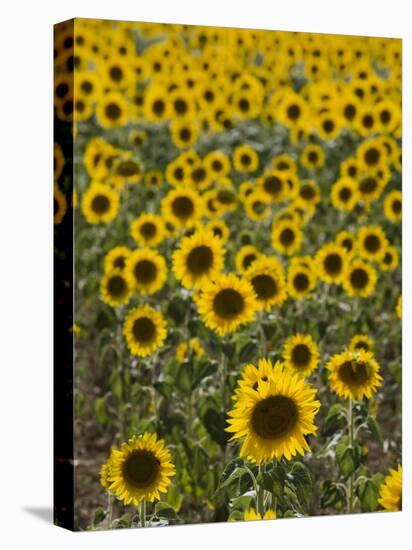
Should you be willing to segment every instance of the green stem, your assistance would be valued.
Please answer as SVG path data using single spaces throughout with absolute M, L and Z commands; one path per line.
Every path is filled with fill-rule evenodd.
M 260 514 L 263 519 L 264 513 L 264 488 L 260 486 L 258 486 L 257 497 L 257 513 L 261 513 Z M 261 474 L 261 465 L 259 465 L 259 474 Z
M 139 504 L 139 514 L 141 528 L 146 526 L 146 503 L 145 499 L 142 499 Z
M 348 405 L 348 417 L 349 439 L 349 444 L 351 449 L 353 449 L 354 439 L 354 432 L 353 409 L 353 403 L 350 398 Z M 353 474 L 351 474 L 348 481 L 348 512 L 349 514 L 353 513 Z
M 112 525 L 113 507 L 113 497 L 111 493 L 108 493 L 107 515 L 107 528 L 110 529 L 111 529 Z
M 265 357 L 267 352 L 266 345 L 266 336 L 263 327 L 263 311 L 260 311 L 258 317 L 259 330 L 260 342 L 260 357 Z

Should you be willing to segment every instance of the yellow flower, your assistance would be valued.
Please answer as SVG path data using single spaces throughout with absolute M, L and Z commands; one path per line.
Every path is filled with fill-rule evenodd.
M 233 152 L 233 162 L 234 168 L 237 172 L 242 173 L 250 173 L 254 172 L 258 169 L 259 165 L 259 156 L 256 150 L 249 145 L 245 144 L 236 147 Z
M 385 249 L 385 253 L 383 257 L 379 260 L 379 264 L 382 271 L 391 271 L 397 268 L 399 264 L 399 254 L 398 250 L 395 246 L 387 245 Z
M 401 221 L 402 217 L 402 193 L 398 190 L 394 190 L 387 194 L 384 200 L 384 214 L 387 219 L 393 223 L 397 223 Z
M 321 280 L 331 284 L 338 284 L 343 281 L 345 269 L 347 261 L 346 256 L 347 254 L 346 249 L 333 243 L 328 243 L 319 249 L 315 257 L 318 275 Z
M 399 319 L 403 318 L 402 317 L 402 296 L 401 294 L 398 298 L 396 306 L 396 313 Z
M 266 219 L 270 216 L 271 211 L 270 206 L 270 199 L 267 194 L 259 189 L 255 189 L 245 197 L 244 202 L 244 206 L 246 214 L 248 218 L 254 221 L 262 221 Z
M 131 288 L 135 289 L 141 294 L 153 294 L 162 288 L 167 278 L 167 269 L 165 259 L 155 251 L 151 249 L 146 248 L 144 249 L 137 249 L 130 254 L 126 261 L 125 274 Z
M 209 172 L 216 178 L 228 175 L 230 171 L 231 167 L 230 159 L 228 158 L 226 154 L 219 150 L 211 152 L 207 154 L 203 160 L 204 165 Z
M 253 508 L 250 508 L 244 512 L 244 519 L 245 521 L 249 521 L 262 520 L 262 515 L 254 510 Z M 263 520 L 277 519 L 276 518 L 276 512 L 273 510 L 266 510 L 263 516 Z
M 205 351 L 199 339 L 197 338 L 192 338 L 187 342 L 180 342 L 176 350 L 176 359 L 182 362 L 186 359 L 193 357 L 199 357 L 205 353 Z
M 357 150 L 356 155 L 360 169 L 366 172 L 370 172 L 372 170 L 376 170 L 380 165 L 385 163 L 387 159 L 387 151 L 384 145 L 377 139 L 372 139 L 365 141 L 359 146 Z
M 298 189 L 298 195 L 295 202 L 296 206 L 304 208 L 313 208 L 319 203 L 321 199 L 320 192 L 319 188 L 315 182 L 311 180 L 307 180 L 302 182 Z
M 379 497 L 378 502 L 385 511 L 398 511 L 402 510 L 402 468 L 399 464 L 397 470 L 391 469 L 389 470 L 389 474 L 385 477 L 384 481 L 380 487 L 379 492 Z
M 273 202 L 278 202 L 284 200 L 288 195 L 289 188 L 287 181 L 286 176 L 283 172 L 275 170 L 266 173 L 258 180 L 258 184 L 263 193 L 266 194 L 268 199 Z
M 137 219 L 132 222 L 130 229 L 131 235 L 138 244 L 142 246 L 155 247 L 162 242 L 165 236 L 164 220 L 159 215 L 147 213 L 142 213 Z
M 346 268 L 343 281 L 343 286 L 348 295 L 354 297 L 354 296 L 365 297 L 369 296 L 375 289 L 377 278 L 376 270 L 372 266 L 372 265 L 360 259 L 354 259 Z
M 251 283 L 244 278 L 240 278 L 233 274 L 219 274 L 216 279 L 205 284 L 200 295 L 197 299 L 198 310 L 204 321 L 207 326 L 222 336 L 228 333 L 236 331 L 240 325 L 253 321 L 258 307 L 256 296 Z
M 229 412 L 229 427 L 225 430 L 234 434 L 231 439 L 242 439 L 243 443 L 240 451 L 240 456 L 260 463 L 284 457 L 289 460 L 297 454 L 303 454 L 310 449 L 305 437 L 316 432 L 317 428 L 313 422 L 320 406 L 320 402 L 315 399 L 316 391 L 299 376 L 279 369 L 274 377 L 270 378 L 267 382 L 259 380 L 257 389 L 244 387 L 242 391 L 242 397 L 237 401 L 234 409 Z
M 348 349 L 354 352 L 361 350 L 368 351 L 372 351 L 373 347 L 373 340 L 368 336 L 364 334 L 356 334 L 350 341 Z
M 357 181 L 352 178 L 347 176 L 343 176 L 334 183 L 332 187 L 330 196 L 332 205 L 339 210 L 351 212 L 355 208 L 360 198 Z
M 194 190 L 186 188 L 184 189 L 183 188 L 171 190 L 162 201 L 161 207 L 164 218 L 171 221 L 176 227 L 183 228 L 191 227 L 201 218 L 203 211 L 203 204 L 201 198 Z
M 101 280 L 100 291 L 103 301 L 107 304 L 113 307 L 118 307 L 116 306 L 127 304 L 130 298 L 130 286 L 122 271 L 118 269 L 106 273 Z
M 302 165 L 309 170 L 315 170 L 324 166 L 325 162 L 325 155 L 321 145 L 311 144 L 306 146 L 303 150 L 301 154 L 300 160 Z
M 106 185 L 93 181 L 83 194 L 82 201 L 82 211 L 88 223 L 92 224 L 107 223 L 113 220 L 117 215 L 119 208 L 119 196 L 117 192 Z
M 170 477 L 175 476 L 175 468 L 171 461 L 171 454 L 166 448 L 163 440 L 157 438 L 157 434 L 147 432 L 142 435 L 135 436 L 123 443 L 119 449 L 113 448 L 111 455 L 111 459 L 109 479 L 109 489 L 114 494 L 126 505 L 131 504 L 136 507 L 142 499 L 152 502 L 160 499 L 160 493 L 166 493 L 171 482 Z
M 295 264 L 289 267 L 287 277 L 287 284 L 288 294 L 294 299 L 298 300 L 310 297 L 310 293 L 316 287 L 316 271 L 302 265 Z
M 284 271 L 282 264 L 277 258 L 261 255 L 248 267 L 244 273 L 245 278 L 251 282 L 257 298 L 260 308 L 269 311 L 273 305 L 279 306 L 287 299 L 287 290 Z
M 117 246 L 110 250 L 106 255 L 104 259 L 104 268 L 105 272 L 109 272 L 116 269 L 123 271 L 126 265 L 126 261 L 131 252 L 129 248 L 125 246 Z
M 283 356 L 285 360 L 285 367 L 289 369 L 293 372 L 305 377 L 309 376 L 316 368 L 319 362 L 319 352 L 317 344 L 310 335 L 297 333 L 297 334 L 288 338 L 284 344 L 283 352 Z
M 129 116 L 129 107 L 124 96 L 118 92 L 109 92 L 109 93 L 101 97 L 98 102 L 96 108 L 96 114 L 97 120 L 101 127 L 107 129 L 121 127 L 127 124 Z
M 383 380 L 379 373 L 380 367 L 372 353 L 362 350 L 357 351 L 345 350 L 344 352 L 334 355 L 325 366 L 329 371 L 329 379 L 331 387 L 340 397 L 355 400 L 360 400 L 365 397 L 370 399 L 380 386 Z
M 241 378 L 238 380 L 237 387 L 232 397 L 234 401 L 242 398 L 244 388 L 251 388 L 255 390 L 257 389 L 259 380 L 267 382 L 271 378 L 275 376 L 278 370 L 282 371 L 284 368 L 284 364 L 278 360 L 274 366 L 271 361 L 264 358 L 258 360 L 257 366 L 251 363 L 244 366 L 241 373 Z
M 372 261 L 379 261 L 383 259 L 388 246 L 388 242 L 385 234 L 381 227 L 376 225 L 367 225 L 369 226 L 364 226 L 359 229 L 357 237 L 357 249 L 360 256 L 364 259 Z
M 336 235 L 335 239 L 336 245 L 344 247 L 347 251 L 348 252 L 355 252 L 356 238 L 354 233 L 346 230 L 342 230 Z
M 303 234 L 301 229 L 297 223 L 289 220 L 283 220 L 275 221 L 272 227 L 271 239 L 273 248 L 279 252 L 286 255 L 291 255 L 299 250 L 303 238 Z
M 154 309 L 148 305 L 143 305 L 132 310 L 128 315 L 125 321 L 123 329 L 123 333 L 126 339 L 130 352 L 134 355 L 142 357 L 148 356 L 162 346 L 166 338 L 167 334 L 166 322 L 161 312 Z
M 209 280 L 213 280 L 221 270 L 223 266 L 225 250 L 220 239 L 207 230 L 198 230 L 192 235 L 181 238 L 179 249 L 174 252 L 173 257 L 173 270 L 177 279 L 187 288 L 200 287 Z
M 222 220 L 216 219 L 218 220 L 211 220 L 206 224 L 205 228 L 213 233 L 213 235 L 217 237 L 221 240 L 223 244 L 227 242 L 228 238 L 229 238 L 230 230 L 227 224 Z
M 235 261 L 236 268 L 238 272 L 243 273 L 262 255 L 257 248 L 253 245 L 245 245 L 240 248 L 236 254 Z
M 172 141 L 176 146 L 182 149 L 193 146 L 197 142 L 199 135 L 199 128 L 197 123 L 195 119 L 176 119 L 171 122 L 170 130 Z

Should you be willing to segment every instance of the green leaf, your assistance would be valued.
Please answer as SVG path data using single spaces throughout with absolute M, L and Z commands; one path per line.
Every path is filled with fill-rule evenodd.
M 98 507 L 95 511 L 93 522 L 94 525 L 98 525 L 99 524 L 106 518 L 107 514 L 105 510 L 101 507 Z
M 360 464 L 360 455 L 358 447 L 356 444 L 352 447 L 349 446 L 349 438 L 346 436 L 344 436 L 336 447 L 336 457 L 337 463 L 341 472 L 345 479 L 348 479 L 356 470 Z
M 292 464 L 291 471 L 287 475 L 287 479 L 288 485 L 292 485 L 294 488 L 297 496 L 302 508 L 306 512 L 308 512 L 311 494 L 312 492 L 312 480 L 308 469 L 302 462 L 296 462 Z
M 176 380 L 176 386 L 181 393 L 186 396 L 190 396 L 192 391 L 193 367 L 193 361 L 183 361 L 180 365 L 177 371 Z
M 211 438 L 224 449 L 227 443 L 230 436 L 225 430 L 226 422 L 225 416 L 222 412 L 217 410 L 213 408 L 209 408 L 204 412 L 202 419 L 204 425 Z
M 191 387 L 192 391 L 200 384 L 203 379 L 214 374 L 218 369 L 218 362 L 207 362 L 203 363 L 199 362 L 195 362 L 195 367 L 194 374 Z
M 252 360 L 256 355 L 258 347 L 258 342 L 247 337 L 246 341 L 242 340 L 237 342 L 237 352 L 240 363 L 244 363 Z
M 322 485 L 322 490 L 320 502 L 322 508 L 335 507 L 338 503 L 342 503 L 346 502 L 346 496 L 343 488 L 330 481 L 325 481 Z
M 362 505 L 362 509 L 365 511 L 370 512 L 376 511 L 378 507 L 378 496 L 379 492 L 378 489 L 372 481 L 373 480 L 367 480 L 358 486 L 358 491 L 357 491 L 359 499 Z
M 161 501 L 156 504 L 155 508 L 155 512 L 156 516 L 160 519 L 170 520 L 174 520 L 178 519 L 177 515 L 174 508 L 168 503 L 166 502 Z
M 103 426 L 108 424 L 109 422 L 109 418 L 107 414 L 105 400 L 104 398 L 96 398 L 94 405 L 96 419 L 99 424 Z
M 379 442 L 380 446 L 384 445 L 383 444 L 383 439 L 381 430 L 379 425 L 375 419 L 375 418 L 369 416 L 367 422 L 367 430 L 370 435 L 377 441 Z
M 130 528 L 131 526 L 131 519 L 127 513 L 124 513 L 117 521 L 117 523 L 116 528 L 119 529 L 126 528 Z
M 122 385 L 123 387 L 121 375 L 118 370 L 114 371 L 113 371 L 110 377 L 109 383 L 113 394 L 118 400 L 122 400 Z
M 244 511 L 250 508 L 251 503 L 253 499 L 253 496 L 249 495 L 242 495 L 242 496 L 232 499 L 231 504 L 232 511 L 237 510 Z
M 244 519 L 244 514 L 239 510 L 233 510 L 230 514 L 227 521 L 243 521 Z

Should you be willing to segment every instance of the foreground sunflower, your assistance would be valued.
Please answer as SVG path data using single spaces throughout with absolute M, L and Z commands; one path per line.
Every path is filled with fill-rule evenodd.
M 305 437 L 317 431 L 314 420 L 321 403 L 315 399 L 316 390 L 297 375 L 292 374 L 288 371 L 279 369 L 274 377 L 270 378 L 267 382 L 260 380 L 257 389 L 244 387 L 242 398 L 237 401 L 235 408 L 228 413 L 229 417 L 227 431 L 234 434 L 230 440 L 243 439 L 240 456 L 260 463 L 284 457 L 289 460 L 298 453 L 302 455 L 310 449 Z
M 248 508 L 244 513 L 244 520 L 246 521 L 265 520 L 276 519 L 276 512 L 273 510 L 267 510 L 264 514 L 262 519 L 262 515 L 252 508 Z
M 116 306 L 127 304 L 130 298 L 130 287 L 126 278 L 121 270 L 117 269 L 105 274 L 101 280 L 100 291 L 103 301 L 107 304 L 113 307 L 118 307 Z
M 161 347 L 167 336 L 167 327 L 166 322 L 161 312 L 154 309 L 148 305 L 135 308 L 131 311 L 125 321 L 123 329 L 123 333 L 126 339 L 130 352 L 134 355 L 142 357 L 148 356 Z
M 316 368 L 319 362 L 319 352 L 317 344 L 310 335 L 299 333 L 287 339 L 284 345 L 283 354 L 285 361 L 285 367 L 293 372 L 305 377 L 309 376 Z
M 163 440 L 157 438 L 157 434 L 147 432 L 142 435 L 133 437 L 121 445 L 120 449 L 113 449 L 111 455 L 109 481 L 109 490 L 123 501 L 125 505 L 131 504 L 136 507 L 142 499 L 152 502 L 160 499 L 160 493 L 165 493 L 171 482 L 170 477 L 175 476 L 175 468 L 171 461 L 171 454 L 166 448 Z
M 402 468 L 400 464 L 397 469 L 390 469 L 388 474 L 385 478 L 379 490 L 379 497 L 378 502 L 385 511 L 398 511 L 402 510 Z
M 228 333 L 236 331 L 240 325 L 253 321 L 258 308 L 258 304 L 253 287 L 249 281 L 244 278 L 240 278 L 233 274 L 219 274 L 213 282 L 206 283 L 200 295 L 196 300 L 199 312 L 207 326 L 222 336 Z
M 287 299 L 287 288 L 283 266 L 277 258 L 266 256 L 261 256 L 253 262 L 251 266 L 245 271 L 244 275 L 251 283 L 255 291 L 260 308 L 269 311 L 273 305 L 279 306 Z
M 372 265 L 360 259 L 354 259 L 347 268 L 346 268 L 343 281 L 343 286 L 348 295 L 353 297 L 357 296 L 362 297 L 366 297 L 373 293 L 376 285 L 377 277 L 377 272 L 372 266 Z
M 92 224 L 107 223 L 113 220 L 117 215 L 119 208 L 119 196 L 117 192 L 106 185 L 94 181 L 86 190 L 83 195 L 81 205 L 82 211 L 88 223 Z
M 344 352 L 334 355 L 325 366 L 329 371 L 331 388 L 341 397 L 354 400 L 360 400 L 365 397 L 369 399 L 381 384 L 383 380 L 379 373 L 380 367 L 372 353 L 362 350 L 354 352 L 350 350 L 345 350 Z
M 204 230 L 198 230 L 192 235 L 181 238 L 179 249 L 174 252 L 173 257 L 173 270 L 177 279 L 187 288 L 199 287 L 208 280 L 213 279 L 221 270 L 223 265 L 225 249 L 222 245 L 222 241 L 210 231 Z
M 142 294 L 153 294 L 162 288 L 167 278 L 167 269 L 165 259 L 154 250 L 146 248 L 133 251 L 126 260 L 125 274 L 131 287 L 135 289 Z

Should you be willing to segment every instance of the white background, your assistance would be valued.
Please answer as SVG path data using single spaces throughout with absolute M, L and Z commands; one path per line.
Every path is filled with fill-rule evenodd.
M 0 546 L 5 549 L 24 548 L 28 545 L 45 549 L 88 548 L 101 550 L 114 547 L 187 548 L 246 548 L 255 547 L 316 549 L 409 548 L 407 538 L 412 518 L 411 463 L 411 346 L 408 337 L 411 333 L 410 306 L 411 279 L 408 275 L 411 259 L 410 215 L 411 209 L 411 167 L 409 159 L 411 148 L 411 18 L 408 12 L 409 0 L 281 0 L 254 0 L 247 2 L 228 0 L 171 0 L 127 1 L 83 0 L 28 2 L 13 0 L 2 6 L 0 37 L 0 160 L 0 454 Z M 278 521 L 179 527 L 161 529 L 72 534 L 50 524 L 52 500 L 52 104 L 52 24 L 75 16 L 132 20 L 203 24 L 286 30 L 372 35 L 404 38 L 404 288 L 404 496 L 404 513 L 378 514 Z

